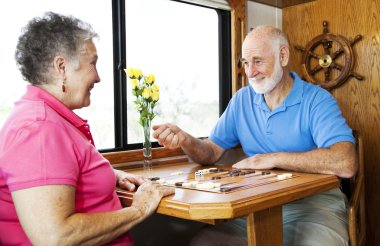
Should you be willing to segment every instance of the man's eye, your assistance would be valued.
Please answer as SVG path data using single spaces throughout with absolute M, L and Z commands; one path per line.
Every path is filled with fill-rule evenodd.
M 255 63 L 257 65 L 261 65 L 263 62 L 260 60 L 256 60 Z

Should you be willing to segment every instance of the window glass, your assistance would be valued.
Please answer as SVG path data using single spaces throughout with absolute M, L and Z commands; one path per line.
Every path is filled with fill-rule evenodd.
M 68 0 L 62 1 L 40 0 L 19 0 L 17 1 L 9 1 L 0 8 L 0 29 L 3 33 L 0 48 L 0 66 L 2 75 L 2 79 L 0 83 L 0 127 L 2 126 L 13 106 L 14 102 L 18 100 L 25 91 L 25 86 L 29 83 L 24 81 L 16 65 L 14 54 L 18 39 L 22 29 L 27 23 L 31 19 L 37 16 L 42 16 L 43 12 L 51 11 L 66 15 L 72 15 L 82 20 L 91 24 L 95 31 L 99 34 L 100 38 L 94 41 L 97 47 L 99 59 L 97 65 L 98 70 L 101 80 L 92 91 L 91 100 L 91 104 L 89 107 L 74 111 L 81 117 L 88 120 L 90 125 L 97 148 L 114 148 L 115 144 L 114 131 L 113 88 L 113 61 L 112 56 L 113 52 L 112 43 L 112 10 L 111 1 L 105 0 L 91 1 L 93 0 Z
M 126 62 L 128 67 L 141 69 L 144 74 L 155 74 L 156 82 L 160 87 L 160 99 L 156 108 L 158 113 L 152 124 L 158 124 L 166 122 L 174 123 L 184 130 L 196 137 L 207 137 L 219 116 L 219 76 L 218 39 L 218 16 L 215 10 L 203 7 L 167 0 L 126 0 L 125 8 L 126 26 Z M 128 143 L 137 143 L 142 141 L 143 135 L 142 127 L 138 123 L 138 114 L 132 102 L 135 98 L 132 94 L 130 84 L 128 79 L 127 91 L 128 113 Z

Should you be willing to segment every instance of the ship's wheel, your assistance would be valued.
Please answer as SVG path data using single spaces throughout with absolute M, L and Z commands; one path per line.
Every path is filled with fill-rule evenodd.
M 352 47 L 357 41 L 361 40 L 362 36 L 358 35 L 352 39 L 348 39 L 340 35 L 329 33 L 327 29 L 328 25 L 327 21 L 323 21 L 323 34 L 317 36 L 310 41 L 305 48 L 299 46 L 295 46 L 296 49 L 303 52 L 302 59 L 302 68 L 306 80 L 329 90 L 339 87 L 346 82 L 348 78 L 352 76 L 359 80 L 363 80 L 364 77 L 354 72 L 353 70 L 355 63 L 355 56 Z

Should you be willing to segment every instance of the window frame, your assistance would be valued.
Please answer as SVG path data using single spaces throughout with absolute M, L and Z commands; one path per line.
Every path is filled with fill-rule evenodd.
M 113 63 L 114 85 L 114 110 L 115 126 L 114 130 L 115 138 L 115 148 L 103 149 L 98 150 L 102 153 L 141 149 L 141 143 L 128 144 L 127 121 L 127 91 L 126 76 L 124 72 L 126 65 L 126 43 L 125 10 L 125 0 L 112 0 L 113 46 Z M 202 7 L 213 9 L 218 13 L 219 65 L 219 116 L 223 113 L 227 106 L 232 96 L 232 85 L 231 42 L 231 13 L 230 11 L 213 8 L 205 6 Z M 192 5 L 201 6 L 197 4 L 176 0 L 169 0 Z M 152 142 L 152 147 L 156 148 L 161 146 L 156 142 Z

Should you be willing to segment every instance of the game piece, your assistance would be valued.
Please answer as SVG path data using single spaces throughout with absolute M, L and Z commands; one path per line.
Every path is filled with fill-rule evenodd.
M 209 168 L 209 171 L 214 173 L 218 171 L 218 168 Z
M 288 179 L 286 178 L 291 178 L 293 175 L 290 173 L 283 173 L 285 174 L 281 174 L 277 175 L 277 179 L 279 180 Z
M 192 181 L 189 182 L 191 187 L 196 187 L 196 186 L 199 182 L 196 180 Z
M 173 180 L 169 180 L 165 182 L 169 185 L 173 185 L 177 182 L 179 181 Z
M 159 177 L 151 177 L 153 178 L 149 178 L 149 180 L 154 181 L 156 181 L 160 179 Z
M 181 171 L 177 171 L 179 172 L 174 172 L 169 175 L 171 176 L 175 176 L 183 174 L 183 172 Z
M 166 180 L 163 178 L 160 179 L 155 181 L 160 184 L 161 184 L 161 185 L 166 183 Z

